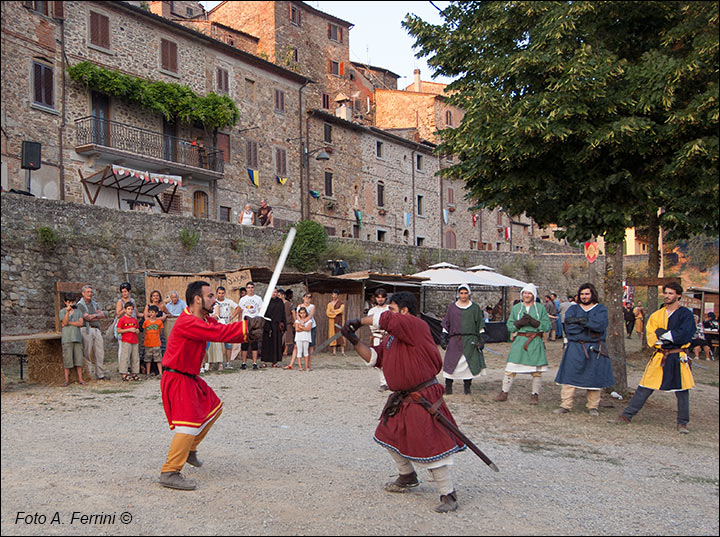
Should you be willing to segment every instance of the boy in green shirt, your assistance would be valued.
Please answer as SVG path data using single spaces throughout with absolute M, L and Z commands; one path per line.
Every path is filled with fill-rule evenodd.
M 79 385 L 86 385 L 82 377 L 83 357 L 82 338 L 80 328 L 84 324 L 82 313 L 75 304 L 78 300 L 78 297 L 68 293 L 64 294 L 64 301 L 65 307 L 59 311 L 59 315 L 62 327 L 62 340 L 61 338 L 65 383 L 61 386 L 66 387 L 70 384 L 69 377 L 70 368 L 76 367 Z

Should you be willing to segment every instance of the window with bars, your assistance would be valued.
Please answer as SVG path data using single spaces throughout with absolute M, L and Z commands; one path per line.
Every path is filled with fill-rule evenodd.
M 330 197 L 333 196 L 333 173 L 331 172 L 326 171 L 324 175 L 325 175 L 325 195 Z
M 324 126 L 324 141 L 327 143 L 332 143 L 332 125 L 325 123 Z
M 34 103 L 47 107 L 54 108 L 54 71 L 52 67 L 44 63 L 33 61 L 33 99 Z
M 258 145 L 256 141 L 252 140 L 246 140 L 246 164 L 248 168 L 258 169 Z
M 323 93 L 322 96 L 322 108 L 327 110 L 330 109 L 330 98 L 329 94 Z
M 379 181 L 377 187 L 377 203 L 378 207 L 384 207 L 384 190 L 385 186 L 383 182 Z
M 90 44 L 106 49 L 110 49 L 110 24 L 109 17 L 97 12 L 90 11 Z
M 284 91 L 276 89 L 275 92 L 275 110 L 279 112 L 285 112 L 285 95 Z
M 225 69 L 217 66 L 216 73 L 216 85 L 218 93 L 229 94 L 229 72 Z
M 452 117 L 452 112 L 448 110 L 447 112 L 446 110 L 446 126 L 451 127 L 453 126 Z
M 178 72 L 177 57 L 177 43 L 161 38 L 161 65 L 162 69 L 171 72 L 176 73 Z
M 276 174 L 282 177 L 287 176 L 287 153 L 285 149 L 281 148 L 276 148 L 275 152 Z
M 209 201 L 208 196 L 205 192 L 201 191 L 196 191 L 193 195 L 193 216 L 199 218 L 208 218 L 208 211 Z

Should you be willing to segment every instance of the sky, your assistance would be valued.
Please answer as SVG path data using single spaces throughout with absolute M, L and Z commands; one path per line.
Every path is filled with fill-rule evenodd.
M 421 69 L 421 80 L 449 83 L 450 79 L 443 77 L 432 78 L 432 72 L 424 60 L 415 57 L 413 47 L 414 41 L 400 24 L 407 13 L 412 13 L 433 24 L 438 24 L 442 22 L 438 9 L 433 4 L 441 9 L 449 5 L 448 1 L 434 1 L 431 5 L 430 1 L 308 1 L 307 5 L 355 25 L 350 31 L 350 60 L 388 69 L 401 77 L 398 81 L 398 88 L 402 89 L 414 81 L 414 69 Z M 204 0 L 201 4 L 208 10 L 221 2 Z

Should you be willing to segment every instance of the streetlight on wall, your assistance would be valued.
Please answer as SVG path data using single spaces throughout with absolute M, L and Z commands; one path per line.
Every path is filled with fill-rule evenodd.
M 309 218 L 309 199 L 308 199 L 310 187 L 310 173 L 309 171 L 310 157 L 315 155 L 315 160 L 320 161 L 327 161 L 331 158 L 324 146 L 314 149 L 309 149 L 303 137 L 298 137 L 294 138 L 287 138 L 285 142 L 290 142 L 294 140 L 301 140 L 301 173 L 300 177 L 301 193 L 300 199 L 301 203 L 301 213 L 303 218 Z M 302 168 L 307 170 L 307 192 L 303 196 L 304 185 L 303 187 Z

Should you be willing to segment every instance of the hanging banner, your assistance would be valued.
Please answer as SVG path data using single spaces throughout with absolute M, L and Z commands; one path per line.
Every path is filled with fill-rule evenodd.
M 276 176 L 276 180 L 280 185 L 284 185 L 287 181 L 288 179 L 289 178 L 285 177 Z
M 504 236 L 506 241 L 511 241 L 512 239 L 512 227 L 510 226 L 506 226 L 504 229 Z
M 354 210 L 355 217 L 357 222 L 360 227 L 362 227 L 362 215 L 361 211 L 357 210 Z
M 404 215 L 405 228 L 410 228 L 411 224 L 411 213 L 405 212 Z
M 447 225 L 449 222 L 449 211 L 448 209 L 444 209 L 443 212 L 443 219 L 445 224 Z
M 472 216 L 472 223 L 473 227 L 476 227 L 477 222 L 479 218 L 479 216 L 477 213 L 473 213 Z
M 598 254 L 598 242 L 585 242 L 584 244 L 585 256 L 589 263 L 594 263 L 597 258 Z
M 319 191 L 314 190 L 310 190 L 309 193 L 313 198 L 318 199 L 320 198 L 320 194 Z
M 257 187 L 259 186 L 259 174 L 258 170 L 248 169 L 248 173 L 251 184 L 252 184 Z

